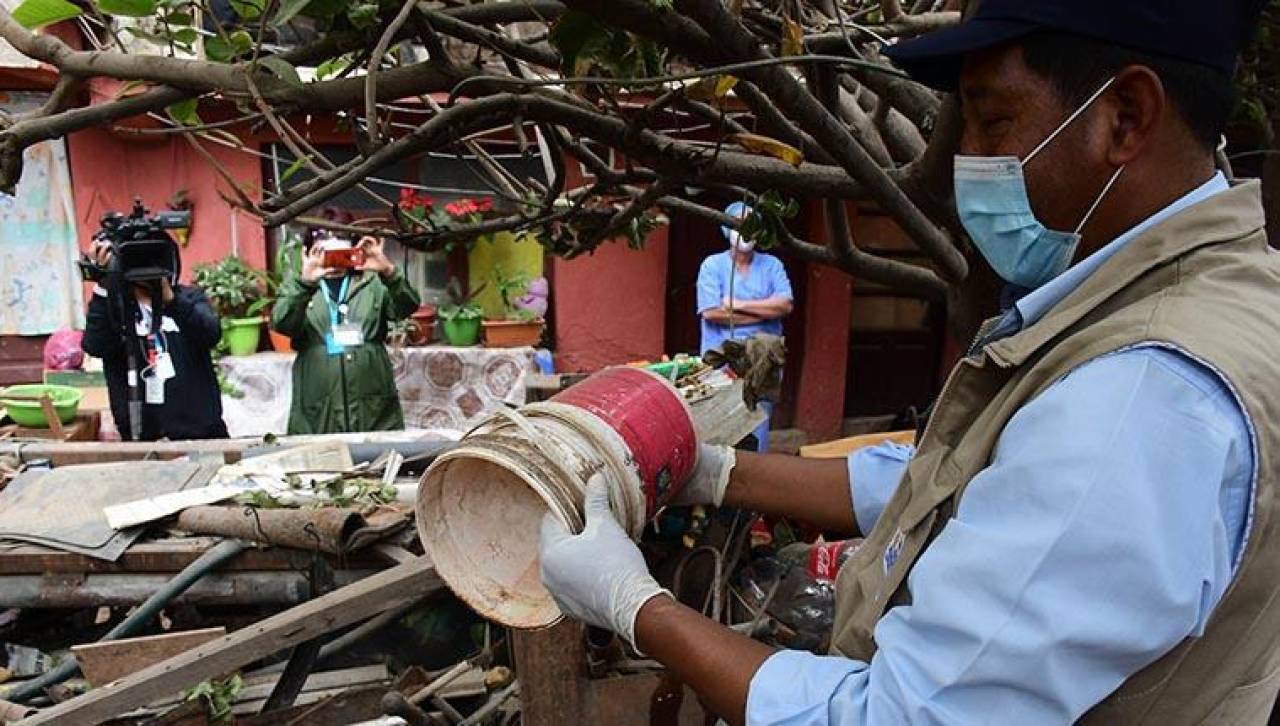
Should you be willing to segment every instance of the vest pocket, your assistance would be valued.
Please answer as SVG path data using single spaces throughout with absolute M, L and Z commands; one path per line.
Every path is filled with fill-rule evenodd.
M 1267 723 L 1280 688 L 1280 666 L 1277 666 L 1267 675 L 1258 681 L 1233 689 L 1202 723 L 1207 725 L 1240 726 L 1261 725 Z

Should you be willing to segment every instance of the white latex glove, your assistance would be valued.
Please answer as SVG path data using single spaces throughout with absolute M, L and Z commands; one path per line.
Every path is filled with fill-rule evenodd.
M 673 505 L 707 505 L 722 506 L 731 473 L 736 464 L 736 451 L 732 448 L 727 446 L 700 444 L 698 457 L 694 471 L 681 489 L 669 503 Z
M 589 481 L 585 499 L 585 528 L 581 534 L 573 535 L 549 513 L 543 519 L 540 538 L 541 580 L 564 614 L 589 624 L 608 629 L 620 635 L 633 645 L 635 620 L 643 604 L 656 595 L 670 594 L 654 580 L 639 549 L 617 522 L 610 509 L 607 489 L 603 477 L 596 475 Z

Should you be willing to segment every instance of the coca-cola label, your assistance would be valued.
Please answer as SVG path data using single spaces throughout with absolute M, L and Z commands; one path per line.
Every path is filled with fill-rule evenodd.
M 840 554 L 847 544 L 846 540 L 828 543 L 817 543 L 810 548 L 807 572 L 813 580 L 825 582 L 834 582 L 840 568 L 841 560 Z

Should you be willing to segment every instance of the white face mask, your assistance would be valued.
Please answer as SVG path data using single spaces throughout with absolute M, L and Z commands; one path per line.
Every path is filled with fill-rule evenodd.
M 754 241 L 746 239 L 736 230 L 732 230 L 728 233 L 730 248 L 738 253 L 745 253 L 753 251 L 755 246 Z

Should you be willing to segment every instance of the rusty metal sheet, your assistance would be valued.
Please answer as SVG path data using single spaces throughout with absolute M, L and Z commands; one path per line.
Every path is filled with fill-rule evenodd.
M 366 515 L 357 510 L 345 508 L 262 508 L 247 506 L 210 506 L 190 507 L 179 514 L 177 528 L 195 534 L 214 534 L 305 550 L 316 550 L 332 554 L 345 554 L 373 543 L 406 526 L 408 522 L 407 512 L 392 508 L 380 508 Z

